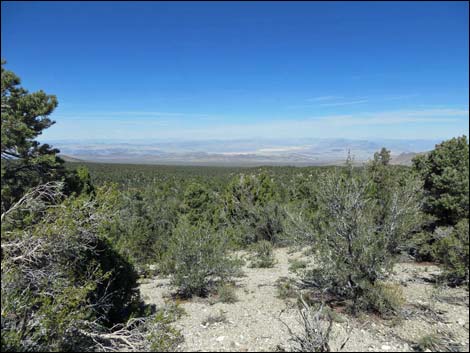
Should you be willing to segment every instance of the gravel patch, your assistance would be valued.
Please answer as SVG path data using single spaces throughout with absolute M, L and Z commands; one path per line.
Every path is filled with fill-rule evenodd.
M 273 268 L 255 268 L 243 267 L 244 276 L 235 279 L 237 302 L 229 304 L 217 302 L 211 305 L 210 301 L 197 298 L 179 302 L 187 314 L 174 323 L 175 327 L 181 330 L 185 340 L 177 349 L 184 351 L 270 351 L 290 348 L 288 331 L 280 319 L 294 330 L 300 330 L 298 313 L 295 304 L 295 298 L 283 299 L 277 297 L 276 281 L 282 277 L 296 278 L 296 274 L 289 271 L 289 259 L 302 258 L 302 252 L 294 252 L 286 248 L 273 250 L 277 261 Z M 337 351 L 348 337 L 350 337 L 341 351 L 412 351 L 415 344 L 425 335 L 434 334 L 443 338 L 443 342 L 452 346 L 452 350 L 469 351 L 469 310 L 468 291 L 463 288 L 450 288 L 437 286 L 431 282 L 439 272 L 439 268 L 431 264 L 425 266 L 410 262 L 397 264 L 389 281 L 402 284 L 406 302 L 403 310 L 404 314 L 401 320 L 384 320 L 369 313 L 357 318 L 341 313 L 341 322 L 334 322 L 330 345 L 333 351 Z M 140 288 L 143 297 L 147 304 L 163 305 L 173 290 L 169 283 L 169 279 L 157 277 L 142 281 Z M 206 319 L 222 315 L 225 319 L 208 324 Z

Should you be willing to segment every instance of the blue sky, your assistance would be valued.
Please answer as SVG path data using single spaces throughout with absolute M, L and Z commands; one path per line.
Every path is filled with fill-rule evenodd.
M 40 89 L 58 96 L 59 106 L 52 116 L 57 123 L 43 134 L 42 140 L 72 139 L 157 140 L 324 137 L 353 138 L 442 139 L 468 133 L 469 85 L 469 6 L 467 2 L 250 2 L 35 2 L 2 2 L 1 49 L 8 68 L 21 77 L 23 86 L 32 91 Z

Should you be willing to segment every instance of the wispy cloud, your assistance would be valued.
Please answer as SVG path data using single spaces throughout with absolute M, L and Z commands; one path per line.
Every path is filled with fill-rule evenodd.
M 367 97 L 369 96 L 357 97 L 348 97 L 336 95 L 328 95 L 315 97 L 304 100 L 311 103 L 309 104 L 290 105 L 286 108 L 291 109 L 307 108 L 322 107 L 337 107 L 361 104 L 370 103 L 380 103 L 386 101 L 390 101 L 407 100 L 419 96 L 419 94 L 415 93 L 411 93 L 407 94 L 394 94 L 377 96 Z
M 320 106 L 327 107 L 333 107 L 340 106 L 351 105 L 367 103 L 370 100 L 366 99 L 358 99 L 360 100 L 345 101 L 330 103 L 326 103 L 320 104 Z
M 93 138 L 131 139 L 135 138 L 162 139 L 168 138 L 181 140 L 190 139 L 224 139 L 243 138 L 254 139 L 259 137 L 272 138 L 333 137 L 353 138 L 368 136 L 387 138 L 441 138 L 455 136 L 462 134 L 468 134 L 468 126 L 469 111 L 468 107 L 460 108 L 446 107 L 448 108 L 418 108 L 414 109 L 343 114 L 331 114 L 300 117 L 288 117 L 276 119 L 249 121 L 245 119 L 231 119 L 231 124 L 227 119 L 207 120 L 202 118 L 182 120 L 173 118 L 161 119 L 149 119 L 145 116 L 119 120 L 98 119 L 85 124 L 79 119 L 65 119 L 61 120 L 45 133 L 45 137 L 65 139 L 70 138 L 76 139 L 82 136 Z
M 464 118 L 469 116 L 469 109 L 424 109 L 422 110 L 405 110 L 378 112 L 369 112 L 346 115 L 341 115 L 319 116 L 309 118 L 313 121 L 322 122 L 327 122 L 333 125 L 348 126 L 371 125 L 384 125 L 410 123 L 448 123 L 460 121 Z
M 341 99 L 344 97 L 338 96 L 334 96 L 331 95 L 327 96 L 320 96 L 312 98 L 307 99 L 307 101 L 316 102 L 330 101 L 333 100 Z
M 468 116 L 469 114 L 469 109 L 467 108 L 463 109 L 443 108 L 441 109 L 426 109 L 406 111 L 402 113 L 405 114 L 409 116 L 425 116 L 430 117 L 443 116 L 441 117 L 448 116 Z
M 293 109 L 301 108 L 324 107 L 331 107 L 352 105 L 366 103 L 368 102 L 368 97 L 360 97 L 346 98 L 342 96 L 334 96 L 320 96 L 312 98 L 306 99 L 307 102 L 311 102 L 310 104 L 306 104 L 294 105 L 289 106 L 286 108 Z
M 387 95 L 383 97 L 383 100 L 405 100 L 411 98 L 413 98 L 419 96 L 419 94 L 413 93 L 414 94 L 410 94 L 392 95 Z
M 174 112 L 152 111 L 117 111 L 105 112 L 97 111 L 95 112 L 88 112 L 66 113 L 60 113 L 54 116 L 54 118 L 85 118 L 102 119 L 125 118 L 139 118 L 143 117 L 152 118 L 186 118 L 184 117 L 193 118 L 214 118 L 214 116 L 208 114 L 192 113 Z

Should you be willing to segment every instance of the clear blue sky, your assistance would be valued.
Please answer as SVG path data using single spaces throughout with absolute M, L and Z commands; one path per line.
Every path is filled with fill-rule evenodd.
M 2 2 L 1 54 L 8 62 L 7 67 L 21 77 L 24 87 L 32 91 L 40 89 L 58 96 L 59 106 L 51 117 L 58 122 L 44 134 L 43 139 L 175 139 L 321 137 L 366 138 L 445 138 L 468 133 L 469 81 L 469 6 L 467 2 L 242 2 L 34 2 Z

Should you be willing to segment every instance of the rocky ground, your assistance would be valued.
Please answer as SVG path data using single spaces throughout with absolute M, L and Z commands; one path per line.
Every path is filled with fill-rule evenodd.
M 469 292 L 463 288 L 450 288 L 436 285 L 432 280 L 439 272 L 439 268 L 432 264 L 420 264 L 404 262 L 396 265 L 390 281 L 401 285 L 406 300 L 400 318 L 385 320 L 373 314 L 365 314 L 356 318 L 339 311 L 335 317 L 330 344 L 332 351 L 338 351 L 346 340 L 341 351 L 412 351 L 416 350 L 433 351 L 469 351 Z M 289 334 L 286 324 L 294 331 L 300 330 L 299 317 L 295 298 L 280 298 L 276 281 L 282 277 L 296 278 L 296 274 L 289 270 L 290 260 L 302 258 L 302 253 L 285 248 L 275 250 L 276 263 L 274 267 L 266 269 L 243 267 L 244 275 L 235 279 L 237 302 L 229 304 L 209 299 L 194 298 L 187 301 L 177 301 L 187 314 L 173 324 L 184 335 L 184 341 L 178 348 L 183 351 L 261 351 L 290 350 Z M 142 280 L 140 287 L 144 300 L 149 304 L 154 304 L 158 307 L 165 305 L 174 289 L 169 284 L 169 279 L 156 277 Z

